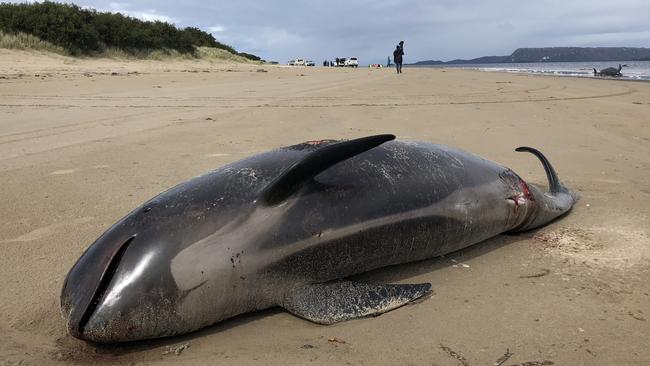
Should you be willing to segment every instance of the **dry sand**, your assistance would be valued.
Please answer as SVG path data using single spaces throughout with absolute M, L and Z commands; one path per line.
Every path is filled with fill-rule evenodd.
M 0 334 L 0 365 L 88 364 L 207 365 L 273 364 L 426 365 L 492 365 L 508 350 L 513 353 L 505 365 L 650 365 L 650 275 L 650 83 L 531 76 L 443 69 L 407 69 L 399 78 L 392 70 L 291 68 L 186 61 L 172 62 L 123 62 L 107 60 L 80 60 L 0 49 Z M 313 139 L 346 138 L 390 132 L 402 139 L 415 139 L 458 146 L 510 167 L 531 182 L 545 183 L 544 171 L 532 156 L 513 152 L 521 144 L 539 147 L 551 159 L 564 182 L 582 193 L 582 199 L 570 215 L 537 231 L 515 236 L 501 236 L 446 257 L 377 271 L 365 276 L 373 281 L 432 282 L 436 294 L 424 302 L 372 318 L 328 326 L 314 325 L 277 309 L 242 316 L 186 336 L 119 346 L 94 346 L 67 336 L 57 302 L 64 276 L 84 249 L 116 220 L 162 190 L 227 163 L 265 150 Z

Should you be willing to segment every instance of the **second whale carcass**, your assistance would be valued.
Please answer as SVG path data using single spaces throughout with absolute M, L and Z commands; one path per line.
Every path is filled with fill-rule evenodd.
M 347 141 L 314 141 L 270 151 L 233 163 L 179 185 L 151 199 L 116 223 L 93 243 L 70 270 L 62 290 L 61 305 L 69 333 L 81 339 L 107 343 L 162 337 L 190 332 L 243 313 L 279 306 L 298 316 L 317 323 L 326 324 L 383 313 L 431 293 L 431 284 L 372 284 L 345 280 L 350 276 L 382 267 L 444 255 L 502 233 L 526 230 L 541 226 L 571 210 L 577 196 L 562 185 L 549 161 L 536 149 L 525 147 L 516 149 L 536 154 L 545 169 L 549 184 L 547 191 L 528 184 L 510 169 L 462 150 L 432 143 L 395 141 L 393 135 L 378 135 Z

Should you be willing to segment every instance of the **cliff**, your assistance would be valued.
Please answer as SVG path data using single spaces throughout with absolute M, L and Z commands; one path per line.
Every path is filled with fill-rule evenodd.
M 576 62 L 599 61 L 619 61 L 650 60 L 650 48 L 612 47 L 595 47 L 591 48 L 571 47 L 549 47 L 547 48 L 520 48 L 516 50 L 509 56 L 486 56 L 469 60 L 459 59 L 445 62 L 434 60 L 430 60 L 417 62 L 411 65 L 425 66 L 434 65 L 457 64 L 479 64 L 502 63 L 556 62 Z

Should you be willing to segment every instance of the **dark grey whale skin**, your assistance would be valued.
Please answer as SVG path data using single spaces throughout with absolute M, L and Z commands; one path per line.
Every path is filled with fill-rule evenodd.
M 61 294 L 61 307 L 70 333 L 77 338 L 104 343 L 128 341 L 168 336 L 190 332 L 240 314 L 283 304 L 289 291 L 297 286 L 339 279 L 381 267 L 439 256 L 474 244 L 504 232 L 530 229 L 542 225 L 567 212 L 576 199 L 564 186 L 562 192 L 544 192 L 527 184 L 511 170 L 467 152 L 442 145 L 419 142 L 390 141 L 332 166 L 305 183 L 297 192 L 278 204 L 268 205 L 260 201 L 260 192 L 281 173 L 312 151 L 336 142 L 324 140 L 282 148 L 241 160 L 185 182 L 155 197 L 130 213 L 108 230 L 89 247 L 69 272 Z
M 599 71 L 597 71 L 594 67 L 594 76 L 605 76 L 618 77 L 622 76 L 622 75 L 621 71 L 623 66 L 620 63 L 618 68 L 611 67 L 603 69 Z

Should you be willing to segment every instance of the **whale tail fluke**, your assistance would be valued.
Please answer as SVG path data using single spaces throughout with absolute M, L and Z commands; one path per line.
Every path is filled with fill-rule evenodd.
M 562 185 L 553 167 L 546 157 L 538 150 L 534 148 L 524 146 L 516 148 L 515 151 L 520 152 L 528 152 L 536 156 L 541 162 L 545 170 L 547 176 L 549 187 L 549 192 L 552 193 L 568 192 L 568 189 Z
M 534 186 L 529 186 L 532 195 L 536 204 L 536 212 L 526 224 L 517 228 L 516 231 L 523 231 L 542 226 L 548 223 L 570 211 L 574 204 L 579 200 L 579 196 L 578 192 L 572 191 L 562 184 L 555 170 L 547 158 L 537 149 L 529 147 L 519 147 L 514 151 L 521 152 L 528 152 L 534 155 L 539 159 L 543 166 L 548 180 L 548 191 L 544 192 Z
M 289 291 L 280 305 L 293 314 L 316 323 L 328 325 L 343 321 L 371 316 L 376 316 L 432 294 L 431 284 L 427 283 L 417 284 L 371 284 L 348 281 L 305 285 L 297 287 Z

